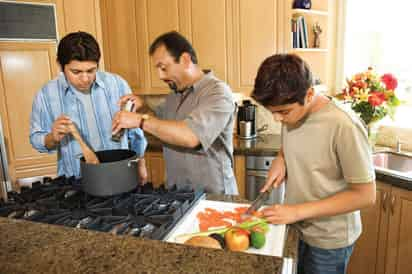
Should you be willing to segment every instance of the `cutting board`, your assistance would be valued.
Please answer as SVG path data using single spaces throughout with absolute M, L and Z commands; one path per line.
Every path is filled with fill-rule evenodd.
M 180 243 L 175 238 L 179 235 L 199 232 L 199 223 L 196 216 L 198 212 L 203 211 L 207 208 L 212 208 L 221 211 L 233 211 L 236 207 L 249 206 L 249 204 L 232 203 L 206 200 L 201 200 L 196 204 L 194 205 L 176 225 L 165 238 L 165 241 L 175 243 Z M 269 224 L 269 230 L 266 235 L 266 243 L 264 247 L 260 249 L 250 248 L 244 252 L 255 254 L 274 256 L 282 257 L 285 239 L 286 229 L 286 225 L 277 225 Z

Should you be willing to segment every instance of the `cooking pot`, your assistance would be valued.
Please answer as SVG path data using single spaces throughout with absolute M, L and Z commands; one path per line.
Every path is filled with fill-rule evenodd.
M 94 196 L 108 196 L 115 195 L 131 191 L 138 185 L 137 166 L 139 159 L 134 151 L 128 150 L 105 150 L 101 151 L 95 152 L 101 164 L 92 164 L 86 163 L 83 156 L 80 160 L 80 166 L 83 190 L 87 193 Z

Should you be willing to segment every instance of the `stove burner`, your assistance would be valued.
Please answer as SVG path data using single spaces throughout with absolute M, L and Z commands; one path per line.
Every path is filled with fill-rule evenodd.
M 162 239 L 173 227 L 183 215 L 202 195 L 204 191 L 195 191 L 191 189 L 178 189 L 174 187 L 167 190 L 163 187 L 155 189 L 151 183 L 139 186 L 131 192 L 108 197 L 93 197 L 83 192 L 81 188 L 81 182 L 73 177 L 68 178 L 60 177 L 53 179 L 44 177 L 44 183 L 33 183 L 31 188 L 22 186 L 20 193 L 14 192 L 8 192 L 9 202 L 0 201 L 0 217 L 5 217 L 52 224 L 68 226 L 80 229 L 87 229 L 111 233 L 115 235 L 128 235 L 156 239 Z

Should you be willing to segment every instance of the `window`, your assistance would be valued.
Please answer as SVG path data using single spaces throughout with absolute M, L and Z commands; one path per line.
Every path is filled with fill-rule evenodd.
M 346 10 L 344 39 L 343 78 L 344 79 L 358 72 L 364 71 L 369 67 L 373 67 L 378 74 L 389 73 L 394 74 L 398 80 L 398 87 L 396 91 L 399 98 L 406 102 L 397 109 L 395 121 L 387 118 L 381 123 L 407 128 L 412 128 L 412 123 L 410 117 L 412 117 L 412 50 L 411 19 L 412 1 L 396 0 L 346 0 Z

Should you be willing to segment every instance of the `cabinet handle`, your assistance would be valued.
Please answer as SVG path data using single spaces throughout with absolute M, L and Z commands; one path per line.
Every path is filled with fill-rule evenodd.
M 387 192 L 384 192 L 383 195 L 382 203 L 383 211 L 386 212 L 387 207 L 386 205 L 387 195 L 388 197 Z
M 394 215 L 395 200 L 395 196 L 392 196 L 391 203 L 391 209 L 390 207 L 391 211 L 391 214 Z

